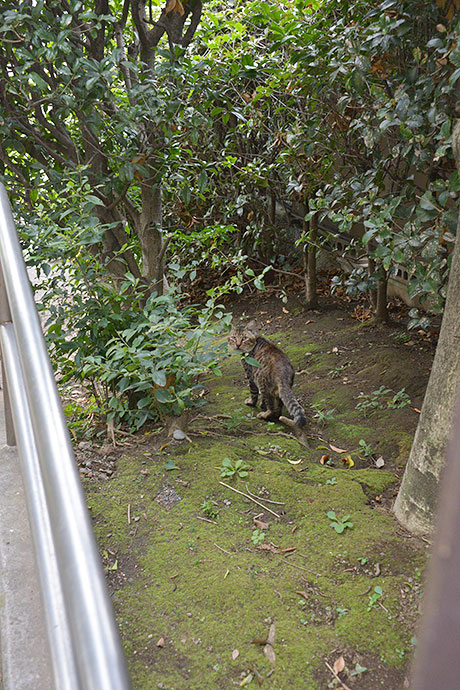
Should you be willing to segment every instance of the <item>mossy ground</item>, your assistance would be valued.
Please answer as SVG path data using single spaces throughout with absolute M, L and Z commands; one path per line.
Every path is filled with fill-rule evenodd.
M 356 328 L 356 322 L 339 310 L 312 317 L 284 315 L 279 301 L 251 306 L 251 317 L 258 314 L 265 331 L 287 351 L 299 371 L 295 391 L 308 413 L 311 405 L 334 411 L 321 426 L 309 411 L 309 447 L 302 447 L 281 424 L 263 424 L 243 402 L 247 391 L 237 355 L 224 362 L 222 378 L 209 379 L 209 404 L 189 423 L 189 442 L 170 442 L 154 433 L 144 436 L 142 445 L 121 455 L 111 480 L 84 482 L 98 540 L 106 566 L 116 612 L 135 690 L 201 690 L 262 685 L 269 690 L 320 690 L 339 686 L 327 666 L 343 654 L 347 667 L 341 676 L 350 688 L 401 690 L 408 673 L 427 545 L 409 536 L 399 527 L 390 510 L 418 419 L 412 407 L 420 407 L 431 356 L 421 345 L 406 347 L 391 336 L 396 331 Z M 412 405 L 401 409 L 379 409 L 369 417 L 356 407 L 360 392 L 370 393 L 383 385 L 395 391 L 406 388 Z M 221 479 L 220 470 L 224 457 L 245 462 L 250 472 L 246 478 Z M 337 534 L 326 514 L 333 509 L 339 520 L 347 514 L 353 526 Z M 263 649 L 271 624 L 275 625 L 275 663 Z M 331 444 L 351 454 L 355 467 L 346 468 Z M 222 481 L 235 489 L 254 496 L 266 509 L 223 485 Z M 377 470 L 374 459 L 382 455 L 386 466 Z M 332 466 L 320 464 L 320 456 L 329 455 Z M 371 447 L 367 455 L 362 453 L 361 438 Z M 205 500 L 212 509 L 203 512 Z M 167 469 L 173 459 L 177 469 Z

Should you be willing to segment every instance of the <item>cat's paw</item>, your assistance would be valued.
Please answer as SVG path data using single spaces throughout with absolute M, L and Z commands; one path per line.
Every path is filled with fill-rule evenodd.
M 255 407 L 257 403 L 253 401 L 253 399 L 249 397 L 244 401 L 246 405 L 253 407 Z
M 278 416 L 273 412 L 270 410 L 266 410 L 268 411 L 262 411 L 257 414 L 257 418 L 261 419 L 265 421 L 276 421 L 278 420 Z

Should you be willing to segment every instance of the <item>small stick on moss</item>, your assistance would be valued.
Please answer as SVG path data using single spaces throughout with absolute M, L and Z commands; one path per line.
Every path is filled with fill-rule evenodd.
M 131 517 L 130 512 L 131 508 L 131 504 L 128 504 L 127 515 L 127 519 L 128 525 L 131 524 Z
M 323 577 L 325 576 L 321 574 L 314 571 L 310 569 L 307 569 L 308 571 L 318 577 Z M 302 558 L 311 559 L 311 556 L 298 552 L 298 555 L 302 557 Z
M 388 614 L 389 614 L 389 612 L 387 608 L 379 601 L 377 602 L 380 607 Z
M 264 497 L 263 499 L 264 501 L 265 502 L 277 505 L 285 505 L 285 502 L 280 502 L 268 499 Z M 249 495 L 254 498 L 257 498 L 257 496 L 251 493 L 249 489 L 248 490 L 248 486 L 246 483 L 246 489 Z
M 261 507 L 268 512 L 272 514 L 278 519 L 282 516 L 273 511 L 262 503 L 245 493 L 238 490 L 223 482 L 219 482 L 220 484 L 233 491 L 243 496 L 249 500 L 255 503 Z
M 205 521 L 209 523 L 217 525 L 217 522 L 201 516 L 196 516 L 198 520 L 199 519 Z
M 330 665 L 326 662 L 325 663 L 326 666 L 336 679 L 341 685 L 344 690 L 351 690 L 339 677 L 338 675 Z
M 234 555 L 230 552 L 224 549 L 215 543 L 214 542 L 214 546 L 220 550 L 228 555 L 232 556 Z

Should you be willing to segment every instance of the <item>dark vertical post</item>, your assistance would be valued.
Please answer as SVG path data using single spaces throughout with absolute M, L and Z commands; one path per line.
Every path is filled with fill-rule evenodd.
M 2 364 L 1 362 L 2 379 L 4 406 L 5 424 L 7 444 L 9 446 L 16 446 L 16 441 L 8 387 L 3 358 L 3 352 L 2 355 Z M 0 266 L 0 324 L 6 323 L 12 321 L 5 284 L 1 264 Z

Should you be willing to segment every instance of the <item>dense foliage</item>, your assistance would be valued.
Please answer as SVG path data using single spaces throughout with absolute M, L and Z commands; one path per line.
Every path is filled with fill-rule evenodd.
M 209 327 L 221 289 L 263 288 L 262 275 L 269 266 L 289 271 L 307 250 L 306 272 L 313 272 L 316 251 L 338 233 L 349 233 L 352 242 L 345 245 L 356 267 L 351 275 L 335 275 L 334 286 L 344 285 L 350 293 L 368 292 L 379 318 L 385 319 L 387 278 L 402 264 L 409 273 L 409 294 L 442 311 L 456 222 L 459 184 L 451 153 L 451 122 L 457 108 L 460 71 L 457 16 L 423 0 L 279 2 L 207 2 L 202 15 L 201 0 L 168 0 L 165 7 L 134 1 L 24 0 L 18 3 L 4 2 L 0 10 L 0 173 L 15 205 L 29 259 L 45 282 L 43 302 L 51 306 L 49 336 L 61 374 L 93 382 L 103 412 L 137 425 L 169 404 L 176 413 L 188 403 L 199 372 L 218 360 L 192 337 L 184 355 L 183 334 L 205 320 Z M 204 276 L 210 302 L 202 312 L 183 310 L 189 287 Z M 174 289 L 163 301 L 164 273 Z M 149 397 L 138 396 L 151 385 Z M 416 313 L 411 324 L 421 323 Z

